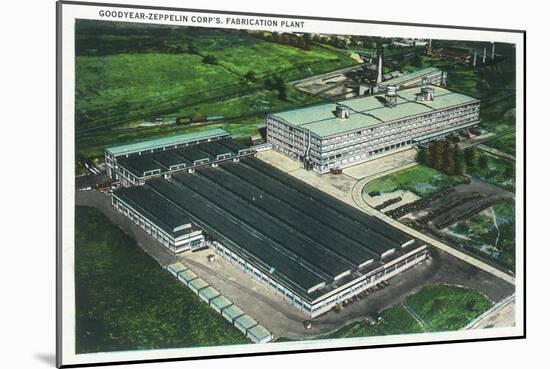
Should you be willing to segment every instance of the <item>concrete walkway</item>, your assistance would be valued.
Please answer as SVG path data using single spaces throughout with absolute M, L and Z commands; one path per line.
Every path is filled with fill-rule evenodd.
M 506 327 L 513 326 L 515 322 L 515 294 L 514 294 L 502 300 L 496 304 L 490 309 L 469 323 L 464 329 L 476 329 L 494 327 Z
M 515 161 L 515 156 L 510 155 L 494 148 L 489 147 L 483 144 L 479 144 L 477 147 L 481 150 L 487 152 L 496 156 L 505 158 L 510 160 Z
M 460 259 L 485 271 L 511 284 L 515 284 L 515 279 L 514 277 L 495 268 L 442 242 L 417 231 L 382 213 L 369 206 L 364 199 L 362 191 L 365 185 L 369 182 L 377 178 L 399 170 L 414 166 L 415 165 L 406 165 L 408 166 L 397 168 L 387 173 L 379 173 L 373 176 L 364 178 L 356 183 L 352 190 L 351 195 L 355 206 L 362 210 L 370 215 L 374 216 L 410 235 L 418 239 L 442 250 Z

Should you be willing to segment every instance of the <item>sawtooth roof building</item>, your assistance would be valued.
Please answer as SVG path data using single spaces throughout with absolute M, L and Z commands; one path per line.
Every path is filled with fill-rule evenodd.
M 174 173 L 185 171 L 192 172 L 197 167 L 205 165 L 215 166 L 219 163 L 228 160 L 238 161 L 242 157 L 254 154 L 255 150 L 240 144 L 230 138 L 230 134 L 222 129 L 213 129 L 205 131 L 140 142 L 121 146 L 106 148 L 105 153 L 105 162 L 108 176 L 115 180 L 119 180 L 123 186 L 128 186 L 144 184 L 146 180 L 160 176 L 168 177 Z
M 407 89 L 400 89 L 395 85 L 387 85 L 385 95 L 364 96 L 332 103 L 326 103 L 266 115 L 267 140 L 275 150 L 303 163 L 305 168 L 322 173 L 328 172 L 332 168 L 341 168 L 374 158 L 386 153 L 410 147 L 415 144 L 429 141 L 479 124 L 479 100 L 463 94 L 453 92 L 439 86 L 432 85 Z
M 166 176 L 150 177 L 141 185 L 120 188 L 112 193 L 113 206 L 173 252 L 177 253 L 207 246 L 251 277 L 264 284 L 310 318 L 318 316 L 344 301 L 424 260 L 428 249 L 410 236 L 374 217 L 368 215 L 251 156 L 246 156 L 237 161 L 227 160 L 215 166 L 207 165 L 197 166 L 193 172 L 183 171 Z

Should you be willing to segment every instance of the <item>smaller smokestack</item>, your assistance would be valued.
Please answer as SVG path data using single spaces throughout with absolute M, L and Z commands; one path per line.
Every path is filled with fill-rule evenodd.
M 493 61 L 495 58 L 495 44 L 493 41 L 492 45 L 492 49 L 491 58 Z
M 482 63 L 485 64 L 486 62 L 486 46 L 483 50 L 483 56 Z
M 379 84 L 382 82 L 383 66 L 383 59 L 381 49 L 379 49 L 378 54 L 378 65 L 377 84 Z
M 473 63 L 473 67 L 474 67 L 476 66 L 477 52 L 478 51 L 474 51 Z
M 432 54 L 432 39 L 429 39 L 428 46 L 427 54 L 430 55 Z

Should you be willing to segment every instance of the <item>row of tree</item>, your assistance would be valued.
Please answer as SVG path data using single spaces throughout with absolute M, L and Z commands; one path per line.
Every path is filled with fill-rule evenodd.
M 488 157 L 485 155 L 480 155 L 479 151 L 474 147 L 469 147 L 464 150 L 460 149 L 457 144 L 453 144 L 448 141 L 435 141 L 426 146 L 419 149 L 416 159 L 419 164 L 422 164 L 441 171 L 450 175 L 463 175 L 467 168 L 477 168 L 483 170 L 487 169 L 488 165 Z
M 257 37 L 270 42 L 291 46 L 305 50 L 311 50 L 312 45 L 311 36 L 310 34 L 306 34 L 298 35 L 291 33 L 282 33 L 274 32 L 272 33 L 264 32 L 253 34 Z

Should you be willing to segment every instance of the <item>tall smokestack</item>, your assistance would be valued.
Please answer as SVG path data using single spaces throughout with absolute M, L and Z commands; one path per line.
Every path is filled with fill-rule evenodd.
M 494 62 L 495 56 L 495 44 L 493 41 L 492 46 L 492 51 L 491 58 Z
M 432 39 L 429 39 L 428 46 L 427 54 L 430 55 L 432 54 Z
M 473 63 L 473 67 L 474 67 L 476 66 L 477 52 L 478 51 L 474 51 Z
M 378 51 L 378 68 L 377 81 L 376 79 L 377 84 L 380 84 L 382 82 L 383 64 L 382 48 L 379 48 Z
M 483 51 L 483 57 L 482 61 L 484 65 L 486 62 L 486 46 Z

